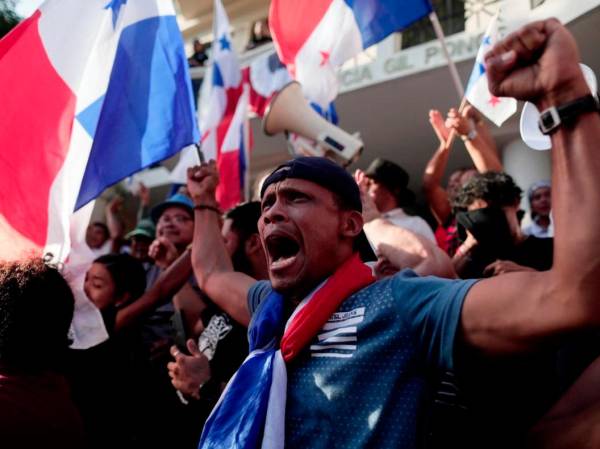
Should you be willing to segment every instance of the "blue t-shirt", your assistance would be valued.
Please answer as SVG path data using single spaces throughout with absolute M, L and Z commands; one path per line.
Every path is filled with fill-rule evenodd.
M 288 383 L 286 413 L 286 448 L 318 449 L 399 448 L 417 448 L 417 434 L 423 410 L 427 374 L 431 369 L 452 370 L 454 343 L 464 297 L 475 281 L 454 281 L 432 277 L 419 277 L 410 270 L 405 270 L 395 276 L 372 284 L 346 299 L 313 340 L 288 366 Z M 248 303 L 251 313 L 255 312 L 271 289 L 269 282 L 261 281 L 253 285 L 248 294 Z

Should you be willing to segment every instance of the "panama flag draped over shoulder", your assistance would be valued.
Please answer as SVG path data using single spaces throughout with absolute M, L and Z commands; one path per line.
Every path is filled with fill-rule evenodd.
M 334 69 L 363 50 L 380 41 L 395 31 L 400 31 L 432 11 L 429 0 L 272 0 L 269 15 L 269 24 L 280 59 L 288 68 L 295 79 L 301 83 L 305 94 L 310 100 L 316 102 L 322 107 L 327 107 L 337 94 L 337 77 Z
M 485 54 L 492 48 L 499 39 L 498 21 L 499 13 L 492 18 L 484 35 L 476 57 L 475 64 L 468 83 L 465 95 L 470 104 L 476 108 L 499 127 L 503 122 L 515 113 L 517 109 L 517 102 L 514 98 L 502 97 L 496 97 L 490 93 L 487 78 L 484 59 Z
M 69 249 L 69 220 L 74 210 L 92 200 L 107 187 L 125 177 L 176 152 L 199 139 L 194 113 L 185 55 L 171 2 L 160 0 L 49 0 L 0 42 L 0 211 L 0 258 L 17 257 L 25 250 L 40 251 L 43 247 L 63 261 Z

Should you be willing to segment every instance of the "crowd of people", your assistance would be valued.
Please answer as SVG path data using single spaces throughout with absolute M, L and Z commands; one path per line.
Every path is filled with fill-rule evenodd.
M 421 183 L 430 213 L 422 215 L 406 171 L 395 162 L 378 158 L 353 176 L 328 158 L 298 157 L 276 168 L 261 184 L 257 199 L 222 212 L 215 197 L 220 175 L 213 161 L 189 168 L 187 186 L 151 209 L 147 190 L 142 190 L 137 226 L 126 234 L 119 213 L 121 202 L 117 197 L 106 207 L 106 222 L 90 223 L 85 240 L 96 257 L 87 272 L 83 288 L 88 299 L 99 309 L 109 339 L 88 349 L 69 349 L 68 332 L 73 313 L 74 296 L 57 268 L 37 260 L 0 263 L 0 432 L 4 447 L 93 448 L 146 447 L 195 448 L 387 448 L 506 447 L 557 448 L 598 447 L 598 324 L 600 192 L 595 177 L 600 168 L 595 146 L 600 135 L 600 117 L 597 109 L 586 108 L 562 122 L 552 134 L 553 179 L 527 185 L 528 221 L 520 207 L 523 190 L 503 168 L 496 145 L 481 115 L 469 105 L 446 112 L 430 111 L 429 122 L 440 143 L 424 169 Z M 568 31 L 554 19 L 530 24 L 505 38 L 486 57 L 490 90 L 496 95 L 534 101 L 542 111 L 589 95 L 578 65 L 577 46 Z M 454 135 L 462 139 L 473 165 L 446 173 Z

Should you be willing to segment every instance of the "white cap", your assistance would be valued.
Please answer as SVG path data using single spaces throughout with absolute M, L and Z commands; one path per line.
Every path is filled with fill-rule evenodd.
M 520 131 L 522 140 L 531 148 L 535 150 L 549 150 L 551 147 L 551 140 L 549 136 L 542 134 L 538 126 L 538 122 L 540 114 L 536 106 L 532 103 L 526 102 L 523 107 L 520 119 Z M 584 64 L 580 64 L 584 77 L 593 95 L 597 94 L 597 82 L 596 77 L 591 68 Z

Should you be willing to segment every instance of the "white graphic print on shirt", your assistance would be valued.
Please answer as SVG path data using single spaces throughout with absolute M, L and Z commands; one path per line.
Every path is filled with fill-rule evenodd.
M 334 313 L 321 330 L 317 336 L 318 342 L 310 346 L 311 354 L 312 357 L 351 358 L 357 347 L 357 325 L 364 320 L 365 307 L 360 307 L 349 311 Z
M 210 360 L 212 360 L 218 345 L 219 341 L 226 337 L 233 327 L 233 326 L 227 317 L 221 314 L 215 314 L 211 319 L 199 338 L 198 346 L 200 351 Z

